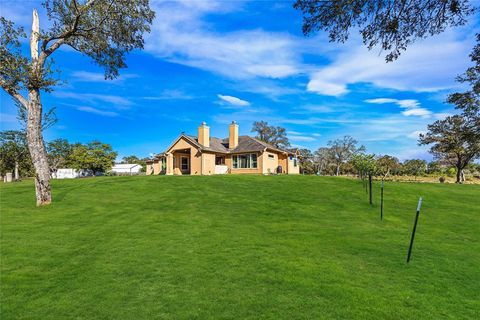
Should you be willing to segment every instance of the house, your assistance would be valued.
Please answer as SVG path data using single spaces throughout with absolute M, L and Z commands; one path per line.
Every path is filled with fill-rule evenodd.
M 182 133 L 164 152 L 157 155 L 151 160 L 147 161 L 146 174 L 150 175 L 154 174 L 179 175 L 187 174 L 194 175 L 227 174 L 271 174 L 275 173 L 298 174 L 299 168 L 297 159 L 298 153 L 287 150 L 283 150 L 250 136 L 238 136 L 238 125 L 233 121 L 229 126 L 229 136 L 225 139 L 210 137 L 210 129 L 204 121 L 198 128 L 198 136 L 193 136 Z
M 140 173 L 142 169 L 142 166 L 138 164 L 115 164 L 110 171 L 111 173 L 123 175 L 135 175 Z

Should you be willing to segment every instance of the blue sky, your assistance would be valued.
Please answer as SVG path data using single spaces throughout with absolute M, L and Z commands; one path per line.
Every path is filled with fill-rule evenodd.
M 201 121 L 207 121 L 213 136 L 224 137 L 228 135 L 228 125 L 233 119 L 239 124 L 240 134 L 249 134 L 253 121 L 263 120 L 286 128 L 292 145 L 315 150 L 333 139 L 348 135 L 354 136 L 370 153 L 395 155 L 401 159 L 416 158 L 430 159 L 425 147 L 416 146 L 418 134 L 425 131 L 427 124 L 454 112 L 453 107 L 443 102 L 449 92 L 463 89 L 453 80 L 471 64 L 468 55 L 473 46 L 478 17 L 472 18 L 467 26 L 448 30 L 443 34 L 414 43 L 396 62 L 385 64 L 384 53 L 377 48 L 369 51 L 361 44 L 361 40 L 355 32 L 346 44 L 329 43 L 326 35 L 321 33 L 306 39 L 301 32 L 302 16 L 289 2 L 260 1 L 185 1 L 151 1 L 156 14 L 151 34 L 146 35 L 145 50 L 133 52 L 127 59 L 128 68 L 123 70 L 119 79 L 112 81 L 103 80 L 103 70 L 94 65 L 89 59 L 67 48 L 54 53 L 56 68 L 61 70 L 60 78 L 66 82 L 42 97 L 45 108 L 56 107 L 59 122 L 45 133 L 46 140 L 65 138 L 72 142 L 86 142 L 96 139 L 111 144 L 121 157 L 132 153 L 142 157 L 162 151 L 183 131 L 194 135 Z M 30 25 L 31 11 L 35 7 L 40 11 L 41 27 L 49 26 L 41 6 L 35 1 L 22 1 L 22 7 L 17 2 L 1 0 L 1 15 L 25 26 Z M 16 111 L 12 100 L 4 91 L 0 91 L 1 130 L 17 128 Z

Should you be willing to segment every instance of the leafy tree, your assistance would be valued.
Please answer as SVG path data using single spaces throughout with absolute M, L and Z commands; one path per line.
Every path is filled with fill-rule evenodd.
M 349 161 L 351 157 L 356 154 L 366 151 L 364 146 L 357 146 L 358 144 L 357 140 L 356 140 L 350 136 L 344 136 L 343 138 L 334 140 L 327 143 L 331 151 L 331 158 L 336 167 L 335 174 L 338 176 L 340 173 L 340 167 L 342 163 Z
M 447 28 L 465 24 L 467 17 L 473 14 L 475 9 L 471 1 L 465 0 L 342 0 L 328 1 L 316 0 L 296 0 L 294 8 L 301 10 L 304 16 L 303 31 L 306 36 L 321 30 L 329 33 L 330 41 L 343 42 L 348 40 L 351 29 L 358 29 L 363 39 L 364 44 L 370 49 L 378 45 L 384 50 L 389 52 L 386 56 L 386 61 L 392 61 L 398 58 L 401 52 L 417 39 L 441 33 Z
M 445 170 L 444 169 L 442 165 L 439 161 L 432 161 L 427 164 L 427 173 L 432 174 L 436 174 L 441 173 Z
M 111 145 L 103 143 L 99 141 L 93 141 L 85 145 L 81 144 L 75 145 L 70 155 L 68 160 L 73 168 L 78 169 L 92 170 L 95 173 L 105 172 L 109 171 L 114 164 L 117 156 L 117 153 L 113 151 Z
M 428 125 L 428 132 L 420 137 L 420 144 L 433 144 L 429 151 L 438 159 L 440 159 L 456 167 L 457 172 L 456 177 L 456 183 L 461 183 L 464 181 L 463 170 L 471 161 L 480 156 L 480 134 L 473 128 L 469 124 L 465 117 L 461 115 L 448 116 L 446 119 L 436 121 L 432 124 Z
M 150 31 L 150 25 L 154 17 L 154 12 L 150 9 L 148 0 L 119 0 L 115 1 L 95 0 L 48 0 L 44 4 L 49 22 L 49 30 L 40 30 L 37 11 L 33 9 L 32 26 L 30 41 L 30 59 L 22 55 L 21 38 L 27 37 L 24 30 L 15 26 L 12 22 L 0 16 L 0 86 L 27 110 L 27 141 L 31 157 L 35 170 L 35 181 L 37 205 L 45 205 L 51 203 L 50 173 L 47 155 L 42 133 L 42 114 L 41 91 L 50 91 L 57 82 L 53 75 L 51 55 L 62 46 L 67 46 L 89 57 L 97 64 L 105 69 L 105 79 L 112 79 L 118 76 L 120 68 L 126 67 L 125 54 L 144 45 L 143 33 Z M 28 98 L 23 95 L 24 91 L 28 92 Z
M 257 132 L 256 138 L 260 140 L 270 144 L 278 148 L 287 149 L 290 145 L 285 128 L 277 126 L 270 126 L 267 122 L 263 121 L 255 121 L 252 128 L 251 132 Z
M 11 130 L 0 132 L 0 170 L 3 174 L 8 171 L 13 171 L 15 180 L 20 180 L 20 171 L 26 172 L 30 172 L 31 168 L 31 163 L 28 150 L 25 133 L 23 131 Z
M 376 165 L 379 173 L 386 177 L 391 173 L 395 174 L 399 172 L 401 167 L 399 160 L 395 157 L 387 155 L 383 155 L 383 156 L 378 157 L 376 161 Z
M 70 144 L 66 139 L 57 139 L 48 143 L 46 148 L 48 156 L 49 166 L 52 172 L 56 172 L 60 168 L 69 166 L 70 157 L 72 154 L 75 145 Z
M 375 175 L 377 171 L 377 162 L 374 154 L 370 154 L 356 153 L 351 156 L 350 162 L 357 172 L 360 178 L 364 179 L 366 176 L 371 175 Z
M 299 160 L 299 164 L 301 173 L 306 174 L 314 174 L 315 172 L 315 167 L 314 156 L 312 152 L 308 149 L 303 148 L 305 149 L 299 149 L 299 155 L 300 153 Z
M 450 116 L 442 120 L 438 120 L 428 126 L 428 131 L 425 135 L 420 135 L 419 142 L 422 146 L 432 144 L 430 151 L 436 158 L 456 167 L 456 183 L 462 183 L 464 180 L 463 170 L 474 160 L 480 157 L 480 34 L 477 34 L 477 43 L 470 56 L 475 65 L 467 69 L 466 73 L 456 78 L 460 82 L 470 84 L 471 89 L 465 92 L 451 94 L 446 101 L 454 104 L 458 110 L 462 110 L 461 114 Z
M 413 175 L 415 178 L 416 181 L 417 176 L 422 174 L 425 173 L 427 165 L 426 161 L 417 159 L 411 159 L 413 160 L 408 160 L 404 161 L 403 166 L 403 172 L 404 174 Z

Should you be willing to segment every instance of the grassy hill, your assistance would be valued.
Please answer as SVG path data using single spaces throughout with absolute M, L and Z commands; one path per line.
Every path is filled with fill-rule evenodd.
M 270 319 L 403 319 L 480 318 L 480 186 L 427 184 L 387 183 L 385 191 L 385 219 L 379 220 L 378 182 L 375 186 L 375 205 L 370 206 L 360 181 L 339 178 L 307 176 L 237 176 L 181 177 L 149 176 L 145 177 L 113 177 L 53 181 L 54 203 L 46 208 L 35 208 L 33 183 L 29 181 L 1 186 L 1 319 L 203 319 L 207 318 Z M 411 263 L 407 265 L 405 261 L 418 196 L 424 197 Z

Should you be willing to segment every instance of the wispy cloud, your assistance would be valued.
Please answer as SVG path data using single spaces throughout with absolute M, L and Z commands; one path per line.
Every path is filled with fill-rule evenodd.
M 309 136 L 303 136 L 299 135 L 297 136 L 293 135 L 295 136 L 288 136 L 289 140 L 296 141 L 314 141 L 317 140 L 313 137 Z
M 379 87 L 420 92 L 431 92 L 451 88 L 456 86 L 454 79 L 456 75 L 464 71 L 468 64 L 468 53 L 474 42 L 474 33 L 462 35 L 457 31 L 449 30 L 441 35 L 423 40 L 411 45 L 408 49 L 397 61 L 390 63 L 385 63 L 384 57 L 373 50 L 368 51 L 359 39 L 349 39 L 348 45 L 338 47 L 338 51 L 331 53 L 332 62 L 311 73 L 307 87 L 308 91 L 331 96 L 339 96 L 349 92 L 348 85 L 362 82 L 371 83 Z
M 424 134 L 427 132 L 423 130 L 416 130 L 407 135 L 407 137 L 413 139 L 418 140 L 418 139 L 420 135 L 420 134 Z
M 55 91 L 51 94 L 59 98 L 68 98 L 84 102 L 95 103 L 100 103 L 100 102 L 113 104 L 120 108 L 132 105 L 133 104 L 130 100 L 126 98 L 121 96 L 100 94 L 86 93 L 80 93 L 60 91 Z
M 425 108 L 420 107 L 420 102 L 414 99 L 404 99 L 382 98 L 377 98 L 373 99 L 368 99 L 364 102 L 375 104 L 396 104 L 400 107 L 407 110 L 402 111 L 402 114 L 406 116 L 418 116 L 427 118 L 431 116 L 432 112 Z
M 217 13 L 225 13 L 235 10 L 241 10 L 242 4 L 238 2 L 232 3 L 225 1 L 193 1 L 182 1 L 174 2 L 167 1 L 152 3 L 157 15 L 152 27 L 152 31 L 146 40 L 145 50 L 165 60 L 210 71 L 221 74 L 230 78 L 252 78 L 256 77 L 281 78 L 298 74 L 301 68 L 301 57 L 297 54 L 296 38 L 286 33 L 268 32 L 260 29 L 254 30 L 241 30 L 220 33 L 212 30 L 203 20 L 208 14 Z
M 124 80 L 133 78 L 137 78 L 140 76 L 136 74 L 127 73 L 125 74 L 121 74 L 118 78 L 110 80 L 106 80 L 104 74 L 102 73 L 82 71 L 76 71 L 71 74 L 71 80 L 79 82 L 101 82 L 117 84 L 122 83 Z
M 223 102 L 225 102 L 233 106 L 250 106 L 250 104 L 248 101 L 232 96 L 227 95 L 217 94 L 217 97 Z
M 161 95 L 152 96 L 148 96 L 142 97 L 142 99 L 149 100 L 187 100 L 192 99 L 195 97 L 181 90 L 175 89 L 165 89 L 159 94 Z
M 82 107 L 78 107 L 77 110 L 95 114 L 103 116 L 112 117 L 116 117 L 120 115 L 119 113 L 110 111 L 106 111 L 102 110 L 87 106 L 80 106 Z

